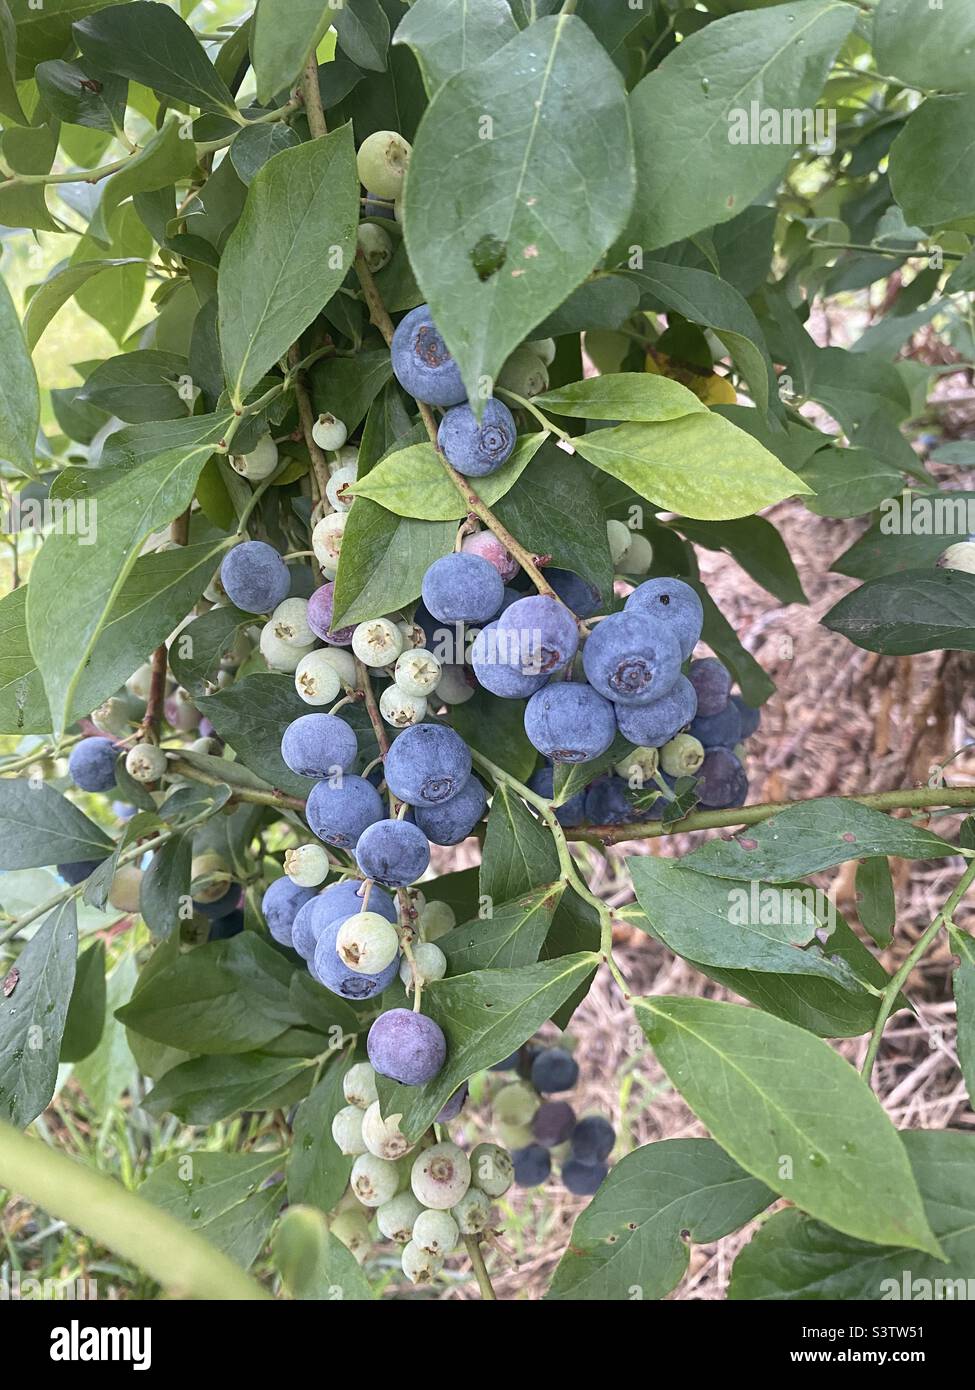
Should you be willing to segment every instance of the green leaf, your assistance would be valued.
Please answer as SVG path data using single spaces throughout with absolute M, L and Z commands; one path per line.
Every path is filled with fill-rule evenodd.
M 874 1095 L 849 1064 L 821 1040 L 798 1028 L 747 1007 L 699 999 L 662 996 L 634 1000 L 634 1010 L 665 1072 L 722 1148 L 752 1175 L 808 1212 L 844 1233 L 881 1244 L 902 1245 L 940 1255 L 938 1243 L 930 1229 L 901 1139 Z
M 242 182 L 249 186 L 260 169 L 275 155 L 300 143 L 298 136 L 290 127 L 282 122 L 255 124 L 245 128 L 236 136 L 230 148 L 230 156 L 233 166 Z
M 17 42 L 16 27 L 6 0 L 0 0 L 0 113 L 7 121 L 22 125 L 28 125 L 16 88 L 16 52 Z
M 232 94 L 209 60 L 203 47 L 187 24 L 172 9 L 144 0 L 128 0 L 82 19 L 73 25 L 73 34 L 84 56 L 99 68 L 142 84 L 168 97 L 206 111 L 223 114 L 236 111 Z
M 975 154 L 975 113 L 971 100 L 964 96 L 928 97 L 912 114 L 891 147 L 889 163 L 891 190 L 908 223 L 924 227 L 939 227 L 975 213 L 975 174 L 972 167 Z M 939 150 L 939 159 L 931 160 L 931 149 Z
M 929 0 L 881 0 L 874 11 L 872 46 L 878 71 L 899 78 L 908 85 L 924 90 L 969 91 L 975 88 L 975 71 L 971 60 L 975 41 L 975 14 L 970 7 L 955 5 L 943 8 L 929 4 Z
M 234 400 L 240 402 L 286 352 L 339 288 L 353 261 L 358 213 L 358 182 L 351 129 L 347 125 L 323 138 L 278 153 L 259 170 L 250 185 L 243 212 L 225 247 L 219 269 L 219 334 L 227 382 Z
M 427 91 L 432 95 L 452 76 L 493 56 L 499 49 L 517 36 L 519 32 L 506 0 L 416 0 L 397 26 L 393 39 L 394 44 L 406 44 L 413 50 L 422 73 Z
M 46 782 L 34 784 L 27 777 L 0 779 L 0 865 L 5 870 L 30 868 L 102 858 L 113 849 L 113 841 L 81 811 Z
M 405 231 L 410 260 L 440 330 L 459 365 L 473 400 L 483 377 L 495 378 L 507 356 L 590 272 L 623 229 L 633 194 L 631 139 L 620 75 L 585 23 L 571 15 L 541 19 L 484 62 L 450 79 L 434 96 L 417 133 L 405 195 Z M 493 123 L 487 139 L 482 132 L 485 116 Z
M 924 829 L 848 799 L 822 798 L 791 806 L 725 840 L 707 842 L 682 860 L 682 865 L 699 873 L 743 880 L 765 880 L 782 883 L 830 868 L 849 860 L 882 855 L 912 859 L 940 858 L 957 852 L 946 841 Z
M 171 669 L 183 688 L 196 698 L 201 698 L 211 693 L 221 658 L 232 650 L 239 634 L 253 623 L 254 615 L 242 611 L 225 602 L 214 607 L 181 630 L 171 645 L 170 654 Z
M 323 1077 L 299 1107 L 293 1121 L 293 1139 L 287 1169 L 288 1203 L 307 1203 L 329 1213 L 345 1192 L 353 1160 L 340 1152 L 332 1137 L 331 1128 L 335 1114 L 346 1105 L 342 1083 L 351 1058 L 348 1049 L 327 1063 Z
M 487 915 L 470 920 L 438 939 L 437 943 L 447 957 L 449 974 L 453 976 L 476 970 L 512 968 L 532 964 L 537 960 L 563 893 L 565 884 L 558 882 L 534 888 L 519 898 L 509 900 L 497 906 Z
M 79 308 L 104 326 L 119 345 L 125 341 L 135 316 L 141 308 L 146 290 L 146 268 L 144 264 L 132 264 L 121 268 L 111 277 L 95 276 L 77 289 L 74 297 Z M 150 256 L 153 245 L 152 238 L 130 202 L 115 209 L 108 219 L 108 258 L 117 260 Z M 71 258 L 72 263 L 89 263 L 105 254 L 99 242 L 87 235 L 79 239 Z
M 59 1056 L 60 1062 L 77 1062 L 90 1055 L 97 1047 L 104 1031 L 106 1002 L 105 947 L 103 940 L 96 940 L 78 957 L 75 977 L 65 1021 Z
M 952 943 L 961 959 L 952 976 L 953 993 L 956 1005 L 957 1027 L 957 1050 L 962 1074 L 971 1099 L 975 1098 L 975 942 L 970 934 L 957 929 L 952 934 Z
M 44 733 L 50 732 L 51 722 L 42 681 L 28 643 L 26 619 L 27 587 L 23 586 L 0 598 L 0 732 L 13 735 Z
M 717 551 L 725 551 L 758 583 L 785 604 L 807 602 L 800 578 L 783 539 L 774 525 L 763 517 L 753 516 L 729 521 L 700 523 L 681 517 L 672 524 L 695 544 Z
M 925 570 L 908 570 L 872 579 L 845 596 L 821 619 L 824 626 L 843 635 L 859 647 L 892 655 L 907 655 L 924 651 L 950 649 L 975 650 L 975 577 L 962 571 L 947 569 Z M 942 536 L 937 543 L 943 548 L 946 539 Z
M 645 249 L 661 247 L 737 215 L 780 176 L 802 136 L 764 144 L 760 138 L 737 144 L 734 139 L 742 115 L 747 122 L 754 101 L 764 111 L 776 114 L 815 106 L 834 58 L 856 19 L 855 7 L 830 0 L 800 0 L 796 3 L 718 19 L 686 37 L 636 86 L 630 101 L 637 156 L 638 192 L 631 231 Z
M 95 276 L 122 267 L 146 263 L 138 258 L 124 258 L 116 260 L 109 259 L 68 265 L 54 271 L 34 293 L 28 305 L 24 318 L 24 328 L 29 349 L 33 351 L 43 333 L 59 309 L 85 284 Z
M 705 1139 L 672 1139 L 648 1144 L 628 1154 L 612 1169 L 592 1201 L 575 1220 L 568 1247 L 554 1273 L 546 1300 L 599 1301 L 658 1300 L 672 1290 L 688 1271 L 691 1244 L 709 1244 L 739 1229 L 774 1201 L 774 1194 L 733 1162 L 713 1141 Z
M 187 360 L 178 354 L 148 349 L 121 354 L 101 362 L 87 378 L 76 398 L 99 408 L 128 423 L 143 423 L 186 417 L 189 404 L 177 394 L 180 377 L 187 378 Z
M 704 609 L 703 639 L 730 671 L 739 685 L 743 697 L 748 704 L 757 707 L 770 698 L 776 687 L 763 668 L 743 646 L 734 629 L 699 580 L 687 578 L 701 599 Z
M 284 1155 L 279 1152 L 222 1153 L 201 1151 L 170 1158 L 155 1169 L 140 1187 L 138 1194 L 194 1230 L 245 1269 L 250 1267 L 264 1246 L 283 1197 L 281 1180 L 272 1181 L 282 1168 Z
M 418 1139 L 456 1089 L 473 1074 L 508 1056 L 549 1019 L 595 967 L 599 958 L 589 951 L 515 969 L 477 971 L 436 982 L 423 989 L 424 1011 L 442 1027 L 447 1041 L 447 1063 L 435 1081 L 421 1087 L 405 1087 L 379 1077 L 378 1086 L 383 1114 L 402 1113 L 401 1130 L 412 1140 Z
M 968 1285 L 975 1258 L 975 1135 L 957 1132 L 913 1130 L 901 1134 L 931 1228 L 940 1243 L 946 1262 L 912 1248 L 886 1250 L 842 1235 L 796 1210 L 773 1213 L 737 1256 L 727 1297 L 734 1300 L 827 1300 L 839 1302 L 893 1299 L 953 1299 Z
M 272 1256 L 287 1291 L 293 1299 L 300 1301 L 371 1301 L 375 1296 L 354 1255 L 329 1230 L 324 1215 L 313 1207 L 289 1205 L 275 1232 Z
M 524 781 L 529 777 L 537 762 L 537 750 L 529 743 L 524 727 L 524 701 L 498 699 L 480 686 L 471 698 L 452 708 L 450 723 L 471 748 L 497 763 L 518 780 Z M 454 642 L 454 629 L 448 626 L 444 630 L 449 634 L 448 647 Z M 453 661 L 453 654 L 448 650 L 439 652 L 448 661 Z
M 707 412 L 658 423 L 625 424 L 580 435 L 572 441 L 579 453 L 597 467 L 620 480 L 662 509 L 684 513 L 693 518 L 718 520 L 743 516 L 790 496 L 811 491 L 802 479 L 785 467 L 757 441 L 720 416 Z
M 656 422 L 677 419 L 691 414 L 706 413 L 707 407 L 686 387 L 666 377 L 644 373 L 622 372 L 603 376 L 592 377 L 556 388 L 536 397 L 533 403 L 541 409 L 558 415 L 590 419 Z
M 7 974 L 0 995 L 0 1115 L 16 1127 L 24 1128 L 46 1108 L 55 1091 L 59 1052 L 75 976 L 77 948 L 77 924 L 74 898 L 56 906 L 44 919 Z
M 40 125 L 29 128 L 6 129 L 0 137 L 0 147 L 5 164 L 12 172 L 34 176 L 49 174 L 58 146 L 58 134 L 53 125 Z M 0 184 L 0 225 L 41 230 L 64 231 L 63 224 L 54 219 L 48 210 L 44 183 L 19 184 L 11 180 Z
M 60 0 L 59 5 L 37 4 L 35 0 L 9 0 L 9 7 L 17 26 L 18 60 L 18 77 L 25 78 L 31 77 L 35 65 L 43 60 L 61 56 L 72 40 L 72 22 L 116 2 L 113 0 Z
M 182 513 L 191 503 L 199 472 L 228 427 L 230 416 L 206 415 L 174 421 L 131 426 L 111 437 L 105 448 L 101 468 L 95 470 L 65 469 L 60 478 L 65 490 L 59 494 L 74 503 L 77 516 L 97 498 L 98 544 L 85 543 L 85 536 L 57 531 L 48 536 L 32 567 L 27 604 L 28 629 L 44 681 L 55 733 L 60 734 L 71 718 L 77 692 L 97 644 L 111 621 L 114 609 L 146 537 Z
M 107 73 L 99 73 L 94 67 L 61 60 L 54 60 L 39 64 L 34 76 L 46 108 L 61 121 L 113 134 L 123 126 L 128 82 Z
M 124 201 L 134 195 L 164 188 L 190 175 L 196 165 L 195 147 L 179 119 L 173 118 L 163 125 L 137 154 L 133 155 L 120 170 L 106 181 L 88 232 L 89 236 L 106 245 L 110 243 L 109 220 L 112 214 Z
M 192 834 L 185 833 L 175 835 L 154 852 L 141 880 L 139 895 L 139 910 L 150 931 L 157 938 L 165 937 L 179 928 L 181 899 L 190 895 L 191 867 L 193 853 Z
M 882 855 L 861 860 L 857 865 L 856 878 L 856 891 L 857 915 L 861 924 L 875 942 L 882 947 L 890 945 L 892 938 L 892 929 L 896 919 L 896 904 L 892 879 L 888 860 Z
M 278 673 L 256 672 L 203 700 L 200 706 L 222 738 L 233 747 L 242 763 L 270 785 L 294 795 L 307 796 L 313 781 L 293 774 L 280 756 L 280 739 L 283 728 L 309 710 L 298 695 L 292 677 Z
M 331 16 L 332 27 L 336 30 L 338 47 L 359 67 L 373 72 L 385 72 L 390 38 L 389 20 L 379 0 L 343 0 L 343 4 L 336 8 Z
M 362 480 L 411 428 L 410 418 L 403 403 L 403 396 L 395 381 L 387 383 L 370 407 L 361 436 L 358 461 L 358 478 Z
M 73 1078 L 82 1089 L 99 1113 L 103 1113 L 120 1098 L 126 1090 L 133 1091 L 138 1083 L 136 1064 L 128 1044 L 126 1030 L 114 1019 L 114 1010 L 129 998 L 136 981 L 136 970 L 133 952 L 125 953 L 107 979 L 104 1025 L 99 1043 L 95 1051 L 74 1066 Z
M 456 521 L 433 523 L 398 516 L 366 498 L 359 497 L 351 508 L 343 537 L 334 598 L 334 622 L 336 626 L 353 624 L 395 611 L 419 597 L 424 573 L 435 560 L 452 551 L 456 532 Z
M 522 896 L 540 884 L 551 884 L 560 877 L 560 864 L 552 836 L 507 785 L 500 784 L 495 791 L 489 815 L 480 871 L 480 905 L 492 907 Z
M 21 325 L 6 283 L 0 283 L 0 352 L 3 358 L 4 368 L 0 382 L 0 458 L 31 478 L 37 478 L 34 455 L 40 413 L 38 385 Z
M 195 1058 L 174 1067 L 160 1079 L 144 1101 L 144 1108 L 157 1118 L 169 1111 L 188 1124 L 207 1126 L 245 1109 L 271 1109 L 292 1104 L 306 1094 L 317 1070 L 303 1058 L 279 1057 L 257 1051 L 232 1056 L 220 1055 Z
M 278 92 L 294 84 L 309 56 L 317 46 L 329 25 L 332 13 L 331 9 L 320 0 L 258 0 L 251 39 L 251 56 L 257 83 L 258 101 L 267 105 Z
M 815 494 L 804 503 L 816 515 L 843 518 L 863 515 L 899 493 L 903 486 L 903 478 L 900 469 L 865 448 L 837 448 L 830 446 L 815 453 L 801 469 L 801 476 Z
M 311 373 L 311 391 L 314 407 L 320 413 L 331 412 L 342 420 L 350 435 L 365 417 L 375 398 L 392 377 L 390 352 L 384 348 L 377 351 L 357 353 L 355 357 L 340 357 L 324 360 L 315 365 Z
M 367 498 L 399 516 L 408 516 L 430 521 L 458 520 L 467 515 L 468 505 L 445 471 L 436 447 L 425 441 L 390 453 L 350 488 L 356 496 Z M 500 469 L 477 482 L 477 494 L 491 508 L 513 487 L 548 436 L 545 432 L 518 436 L 512 455 Z
M 554 337 L 586 331 L 620 329 L 637 310 L 639 303 L 639 290 L 632 281 L 620 275 L 611 273 L 598 273 L 577 288 L 558 307 L 533 329 L 534 338 Z

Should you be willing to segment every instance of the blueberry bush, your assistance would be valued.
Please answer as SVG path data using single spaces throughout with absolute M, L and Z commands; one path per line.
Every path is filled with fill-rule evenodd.
M 685 1274 L 688 1241 L 711 1242 L 767 1215 L 736 1263 L 729 1292 L 738 1298 L 879 1297 L 877 1270 L 972 1278 L 975 1135 L 895 1129 L 870 1083 L 886 1025 L 925 950 L 951 939 L 961 1071 L 975 1085 L 975 945 L 953 916 L 975 877 L 975 790 L 949 776 L 854 797 L 749 804 L 748 746 L 774 687 L 700 581 L 697 549 L 723 550 L 782 604 L 804 602 L 802 578 L 765 509 L 788 498 L 823 518 L 863 519 L 863 535 L 834 565 L 860 583 L 822 619 L 851 643 L 885 655 L 975 647 L 975 528 L 934 479 L 919 424 L 940 366 L 900 356 L 913 334 L 932 325 L 955 363 L 975 363 L 975 9 L 963 0 L 255 0 L 0 0 L 0 219 L 6 244 L 65 248 L 19 306 L 0 288 L 0 482 L 21 562 L 0 605 L 0 867 L 19 887 L 0 918 L 0 1182 L 134 1262 L 159 1286 L 189 1296 L 375 1299 L 470 1277 L 490 1300 L 504 1194 L 552 1179 L 585 1199 L 549 1299 L 663 1299 Z M 22 1132 L 49 1106 L 62 1063 L 81 1063 L 117 1025 L 138 1067 L 137 1105 L 197 1129 L 262 1115 L 264 1146 L 169 1160 L 133 1193 Z M 573 1110 L 579 1068 L 562 1034 L 598 972 L 608 972 L 632 1009 L 632 1053 L 648 1046 L 711 1137 L 654 1142 L 617 1158 L 609 1120 Z M 634 994 L 613 951 L 613 913 L 586 880 L 594 849 L 650 838 L 663 850 L 628 858 L 634 900 L 616 914 L 745 1002 Z M 895 934 L 890 859 L 960 864 L 951 894 L 892 974 L 878 958 Z M 68 300 L 103 327 L 115 350 L 77 361 L 74 387 L 39 386 L 31 355 Z M 852 346 L 821 345 L 824 309 L 868 289 L 877 311 Z M 471 1084 L 488 1088 L 501 1142 L 465 1147 L 450 1136 Z M 140 973 L 122 997 L 106 986 L 105 921 L 133 934 Z M 862 910 L 856 931 L 808 878 L 855 860 Z M 860 1074 L 831 1043 L 869 1037 Z M 480 865 L 451 869 L 450 847 L 466 842 Z M 270 1247 L 273 1275 L 259 1282 L 246 1271 Z M 975 464 L 964 441 L 940 457 Z

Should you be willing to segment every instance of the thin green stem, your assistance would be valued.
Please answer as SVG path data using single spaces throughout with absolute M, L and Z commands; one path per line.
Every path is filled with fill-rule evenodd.
M 493 1288 L 484 1260 L 480 1243 L 480 1237 L 475 1235 L 464 1235 L 463 1239 L 481 1295 L 482 1299 L 486 1301 L 497 1301 L 497 1296 Z
M 542 411 L 529 399 L 507 389 L 498 387 L 494 393 L 513 402 L 530 413 L 542 426 L 545 431 L 552 433 L 565 442 L 572 445 L 572 438 L 567 432 L 554 425 Z

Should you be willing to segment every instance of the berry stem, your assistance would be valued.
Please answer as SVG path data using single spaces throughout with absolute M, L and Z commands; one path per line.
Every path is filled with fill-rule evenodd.
M 497 1296 L 494 1290 L 486 1267 L 481 1249 L 479 1236 L 465 1234 L 463 1238 L 464 1244 L 470 1259 L 473 1272 L 477 1281 L 482 1299 L 486 1301 L 497 1301 Z
M 316 54 L 313 50 L 307 61 L 300 80 L 300 91 L 312 137 L 316 139 L 326 136 L 328 132 L 320 92 Z
M 555 435 L 574 449 L 574 444 L 571 436 L 565 431 L 554 425 L 542 411 L 534 405 L 531 400 L 504 388 L 496 388 L 495 394 L 503 397 L 529 412 L 542 426 L 545 431 Z
M 303 437 L 310 456 L 322 516 L 333 510 L 326 494 L 326 489 L 330 474 L 326 456 L 314 439 L 313 430 L 316 421 L 305 379 L 303 370 L 299 365 L 301 358 L 300 344 L 295 342 L 289 352 L 289 373 L 293 378 L 295 395 Z
M 150 686 L 145 715 L 139 730 L 139 736 L 156 745 L 159 741 L 159 734 L 165 699 L 168 662 L 168 649 L 164 641 L 153 653 Z M 186 546 L 189 538 L 190 512 L 188 507 L 182 514 L 174 519 L 170 526 L 170 537 L 173 543 L 179 546 Z

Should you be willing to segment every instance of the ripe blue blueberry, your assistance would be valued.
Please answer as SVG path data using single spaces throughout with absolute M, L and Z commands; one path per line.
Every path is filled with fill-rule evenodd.
M 579 1068 L 571 1054 L 563 1049 L 553 1047 L 542 1050 L 533 1061 L 531 1077 L 533 1085 L 542 1094 L 569 1090 L 575 1085 L 579 1075 Z
M 646 704 L 665 695 L 673 688 L 680 674 L 681 654 L 677 639 L 666 626 L 642 613 L 627 611 L 613 614 L 599 622 L 590 635 L 583 650 L 583 664 L 587 678 L 597 691 L 623 706 Z
M 310 969 L 314 978 L 328 989 L 344 998 L 356 1000 L 371 998 L 385 990 L 398 975 L 399 959 L 398 954 L 385 970 L 373 976 L 352 970 L 341 960 L 336 945 L 338 934 L 344 920 L 340 918 L 328 924 L 321 932 L 316 943 Z
M 237 545 L 224 557 L 220 572 L 220 580 L 230 601 L 244 611 L 254 613 L 270 613 L 288 596 L 290 589 L 290 575 L 286 564 L 278 552 L 265 542 L 249 541 Z
M 466 400 L 466 392 L 459 368 L 434 324 L 428 305 L 424 304 L 414 309 L 401 320 L 395 331 L 391 347 L 393 371 L 400 385 L 418 401 L 445 407 L 457 405 Z
M 429 612 L 439 621 L 448 623 L 461 622 L 476 623 L 487 622 L 497 614 L 504 597 L 504 584 L 496 568 L 479 555 L 459 552 L 438 559 L 427 569 L 422 582 L 422 599 Z
M 584 1164 L 595 1164 L 603 1162 L 609 1157 L 615 1142 L 615 1130 L 608 1120 L 600 1115 L 588 1115 L 579 1121 L 572 1135 L 572 1157 Z
M 376 822 L 362 832 L 356 846 L 356 857 L 359 868 L 365 877 L 390 887 L 405 887 L 420 878 L 429 865 L 430 856 L 428 839 L 421 829 L 407 821 L 385 819 Z
M 438 1024 L 426 1015 L 398 1007 L 383 1014 L 372 1024 L 367 1039 L 367 1051 L 370 1062 L 377 1073 L 407 1085 L 422 1085 L 433 1079 L 441 1070 L 446 1059 L 446 1039 Z
M 514 1168 L 514 1178 L 516 1185 L 526 1188 L 540 1186 L 548 1179 L 551 1169 L 551 1160 L 549 1150 L 540 1144 L 532 1144 L 514 1151 L 511 1156 Z
M 700 598 L 691 586 L 678 579 L 668 578 L 653 578 L 639 585 L 626 600 L 623 611 L 640 611 L 656 618 L 670 628 L 679 643 L 682 661 L 689 657 L 701 635 L 704 615 Z
M 519 1049 L 497 1063 L 492 1065 L 488 1070 L 495 1071 L 505 1071 L 517 1069 L 519 1063 L 521 1054 Z
M 465 1104 L 469 1089 L 468 1083 L 464 1082 L 445 1104 L 435 1118 L 437 1123 L 446 1123 L 456 1118 Z
M 469 836 L 483 815 L 487 802 L 487 794 L 483 785 L 476 776 L 471 775 L 459 793 L 446 802 L 434 807 L 415 807 L 415 823 L 428 841 L 441 846 L 452 846 L 460 843 Z
M 448 801 L 462 790 L 470 776 L 472 763 L 470 750 L 457 732 L 443 725 L 423 723 L 407 728 L 395 738 L 384 760 L 387 785 L 394 796 L 414 807 L 432 807 Z
M 317 782 L 311 791 L 306 801 L 306 818 L 313 833 L 326 843 L 342 848 L 354 848 L 362 831 L 375 822 L 384 818 L 385 810 L 382 799 L 372 784 L 357 775 L 344 774 L 340 776 Z
M 358 754 L 357 737 L 350 726 L 338 717 L 325 713 L 309 713 L 298 718 L 286 727 L 281 744 L 282 759 L 296 775 L 315 777 L 330 777 L 338 770 L 344 772 L 352 765 Z
M 88 792 L 106 792 L 116 787 L 115 768 L 118 749 L 113 741 L 104 737 L 92 736 L 81 740 L 71 751 L 68 761 L 68 773 L 77 787 Z
M 732 695 L 731 700 L 738 710 L 741 718 L 740 740 L 744 740 L 750 737 L 758 730 L 761 720 L 761 710 L 746 704 L 740 695 Z
M 724 709 L 730 699 L 732 679 L 730 674 L 721 662 L 714 658 L 704 658 L 691 662 L 688 675 L 697 695 L 697 715 L 712 716 Z
M 724 747 L 715 747 L 708 750 L 697 774 L 696 792 L 703 807 L 714 809 L 723 809 L 744 805 L 748 791 L 748 778 L 740 761 L 730 750 Z
M 56 865 L 57 872 L 66 883 L 72 886 L 76 886 L 86 880 L 102 861 L 96 860 L 91 860 Z
M 569 798 L 564 804 L 555 808 L 555 814 L 558 821 L 564 828 L 574 828 L 582 824 L 585 817 L 585 792 L 582 791 Z M 554 769 L 550 766 L 546 765 L 537 769 L 532 775 L 528 783 L 529 788 L 547 800 L 551 800 L 554 795 Z
M 466 403 L 455 406 L 444 415 L 438 430 L 438 445 L 447 460 L 457 471 L 466 476 L 481 477 L 493 473 L 505 463 L 513 450 L 516 439 L 516 425 L 510 410 L 498 399 L 491 397 L 485 403 L 481 421 L 477 420 L 471 407 Z
M 595 587 L 573 572 L 555 567 L 545 569 L 545 577 L 554 591 L 566 606 L 579 618 L 588 618 L 598 613 L 603 606 L 602 596 Z
M 572 1107 L 567 1101 L 547 1101 L 540 1106 L 532 1120 L 531 1127 L 535 1139 L 546 1148 L 554 1148 L 569 1139 L 572 1135 L 576 1125 L 576 1116 Z
M 639 747 L 659 747 L 671 739 L 694 718 L 697 710 L 697 695 L 690 681 L 681 675 L 671 690 L 661 698 L 644 705 L 616 707 L 616 719 L 619 731 L 624 737 Z
M 509 660 L 510 654 L 508 647 L 498 635 L 499 621 L 487 624 L 478 634 L 471 646 L 470 657 L 472 668 L 479 683 L 492 694 L 505 699 L 515 699 L 526 698 L 534 694 L 546 684 L 550 677 L 543 675 L 525 675 Z
M 292 926 L 298 912 L 306 903 L 310 903 L 317 895 L 315 889 L 298 887 L 286 875 L 273 881 L 264 894 L 262 901 L 262 911 L 271 936 L 276 941 L 288 947 L 292 946 Z
M 527 737 L 534 747 L 557 763 L 577 763 L 589 761 L 605 752 L 613 742 L 616 731 L 616 723 L 612 704 L 590 686 L 580 682 L 564 681 L 546 687 L 531 697 L 525 708 L 524 724 Z
M 292 946 L 307 962 L 313 959 L 317 940 L 327 926 L 363 911 L 378 912 L 394 925 L 397 920 L 396 906 L 392 898 L 379 887 L 373 886 L 369 891 L 368 906 L 365 901 L 366 886 L 362 881 L 351 879 L 330 885 L 299 909 L 292 923 Z
M 627 782 L 621 777 L 610 775 L 595 780 L 585 791 L 585 821 L 591 825 L 603 825 L 624 824 L 638 818 Z
M 740 711 L 733 701 L 729 701 L 723 710 L 711 716 L 697 715 L 690 727 L 690 732 L 707 749 L 718 746 L 733 748 L 742 738 L 742 723 Z
M 563 669 L 571 662 L 578 648 L 578 631 L 574 617 L 563 603 L 546 595 L 536 595 L 520 599 L 506 608 L 499 618 L 497 634 L 502 653 L 510 648 L 510 662 L 526 676 L 547 675 Z
M 594 1195 L 607 1175 L 608 1167 L 603 1163 L 586 1165 L 573 1157 L 562 1166 L 561 1175 L 564 1186 L 572 1194 L 578 1196 L 590 1196 Z

